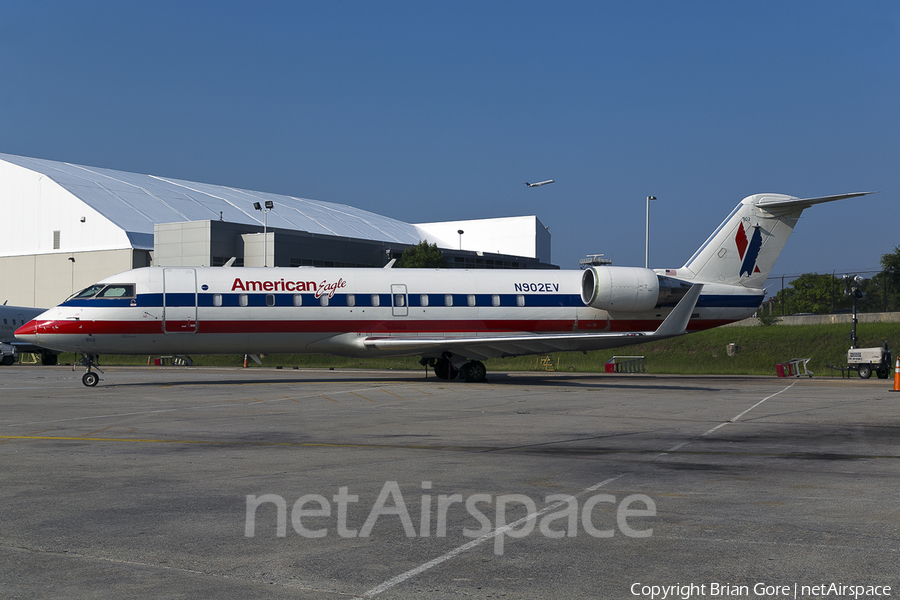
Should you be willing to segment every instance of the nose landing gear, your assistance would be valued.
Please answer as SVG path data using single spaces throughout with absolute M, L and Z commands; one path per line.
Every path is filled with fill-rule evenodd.
M 96 369 L 97 372 L 102 373 L 102 371 L 98 365 L 99 355 L 87 354 L 83 356 L 82 362 L 86 367 L 86 372 L 82 378 L 82 383 L 88 387 L 93 387 L 97 385 L 100 379 L 98 374 L 91 369 Z

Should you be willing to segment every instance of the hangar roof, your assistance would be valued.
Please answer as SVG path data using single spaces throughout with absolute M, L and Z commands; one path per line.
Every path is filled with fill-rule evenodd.
M 221 218 L 228 222 L 263 225 L 263 213 L 252 208 L 254 202 L 274 201 L 275 207 L 268 216 L 268 224 L 274 228 L 282 228 L 336 236 L 414 244 L 420 241 L 420 234 L 414 225 L 346 205 L 263 192 L 245 190 L 215 185 L 18 156 L 0 153 L 0 159 L 44 175 L 103 215 L 127 233 L 135 248 L 153 249 L 154 223 L 217 220 Z

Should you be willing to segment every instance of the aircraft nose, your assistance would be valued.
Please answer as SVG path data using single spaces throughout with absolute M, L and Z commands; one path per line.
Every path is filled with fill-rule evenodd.
M 24 341 L 35 342 L 38 334 L 39 324 L 36 320 L 31 320 L 16 330 L 14 334 L 15 337 Z

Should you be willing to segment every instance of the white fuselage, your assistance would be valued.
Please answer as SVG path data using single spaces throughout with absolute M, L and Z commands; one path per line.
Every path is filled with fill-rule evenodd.
M 487 337 L 521 334 L 543 334 L 654 331 L 671 311 L 671 305 L 638 312 L 613 312 L 586 306 L 581 295 L 582 271 L 518 270 L 262 268 L 223 268 L 149 267 L 128 271 L 98 282 L 99 295 L 72 298 L 42 314 L 17 332 L 17 337 L 57 350 L 95 354 L 143 354 L 326 353 L 355 356 L 406 354 L 440 356 L 439 346 L 428 351 L 374 350 L 363 343 L 366 339 Z M 762 290 L 706 283 L 688 326 L 690 332 L 744 319 L 756 310 L 762 298 Z M 588 350 L 599 346 L 588 343 L 570 348 Z M 533 352 L 546 351 L 535 346 Z

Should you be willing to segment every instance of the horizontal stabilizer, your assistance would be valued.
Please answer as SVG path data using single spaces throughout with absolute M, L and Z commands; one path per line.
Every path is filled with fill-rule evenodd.
M 852 193 L 803 199 L 797 198 L 782 199 L 784 197 L 764 197 L 757 202 L 757 206 L 765 209 L 790 207 L 803 208 L 807 208 L 813 205 L 872 194 L 878 192 L 858 192 Z

